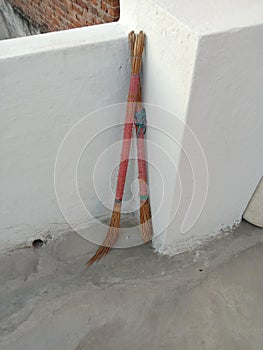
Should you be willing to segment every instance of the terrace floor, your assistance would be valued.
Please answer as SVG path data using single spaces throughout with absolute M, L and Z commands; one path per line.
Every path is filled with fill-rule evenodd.
M 127 349 L 203 350 L 208 349 L 236 350 L 262 349 L 263 345 L 263 231 L 243 221 L 237 230 L 193 251 L 170 258 L 154 254 L 150 245 L 130 249 L 114 250 L 106 259 L 88 269 L 83 265 L 96 247 L 87 242 L 74 233 L 70 233 L 55 241 L 50 241 L 39 249 L 23 248 L 0 256 L 0 322 L 1 350 L 24 350 Z

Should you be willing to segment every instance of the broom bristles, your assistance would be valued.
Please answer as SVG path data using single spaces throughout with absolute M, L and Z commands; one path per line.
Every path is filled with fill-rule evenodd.
M 140 216 L 141 232 L 142 238 L 145 243 L 146 243 L 152 240 L 153 232 L 152 220 L 151 215 L 151 209 L 149 199 L 148 199 L 141 205 L 140 210 Z
M 152 217 L 151 212 L 151 208 L 149 198 L 145 201 L 141 202 L 140 211 L 140 213 L 141 235 L 144 242 L 146 243 L 152 240 L 153 234 Z M 137 100 L 137 110 L 142 110 L 143 106 L 142 105 L 142 95 L 141 82 L 140 82 L 138 91 Z
M 115 202 L 111 218 L 110 224 L 107 235 L 103 243 L 98 249 L 94 256 L 88 261 L 86 265 L 88 266 L 92 265 L 95 261 L 99 261 L 102 257 L 108 255 L 111 250 L 113 246 L 116 242 L 118 239 L 120 232 L 121 207 L 121 204 Z
M 88 261 L 87 266 L 91 265 L 95 262 L 100 260 L 104 256 L 108 254 L 113 246 L 116 242 L 118 238 L 120 231 L 121 204 L 115 202 L 112 215 L 109 229 L 106 237 L 102 245 L 98 249 L 94 256 Z M 137 35 L 132 31 L 129 36 L 131 54 L 133 53 L 131 62 L 131 66 L 132 74 L 139 74 L 141 69 L 143 49 L 144 49 L 144 38 L 145 38 L 144 34 L 142 31 Z
M 130 43 L 130 50 L 133 46 L 133 54 L 131 63 L 132 73 L 133 74 L 139 74 L 141 69 L 142 61 L 142 57 L 144 46 L 144 42 L 145 36 L 143 32 L 141 30 L 140 33 L 136 35 L 136 37 L 135 42 Z M 131 36 L 131 37 L 133 41 L 133 33 Z

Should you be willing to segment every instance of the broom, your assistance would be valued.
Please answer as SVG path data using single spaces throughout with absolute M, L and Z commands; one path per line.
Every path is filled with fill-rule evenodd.
M 151 215 L 151 210 L 148 192 L 147 179 L 147 170 L 145 154 L 145 144 L 144 140 L 146 131 L 146 117 L 145 110 L 142 104 L 142 92 L 140 80 L 139 81 L 139 88 L 137 98 L 135 117 L 135 123 L 137 139 L 137 147 L 138 169 L 138 174 L 140 193 L 140 219 L 142 239 L 147 243 L 151 240 L 153 235 L 153 231 Z M 130 42 L 131 57 L 132 57 L 134 46 L 134 36 L 132 31 L 129 38 Z
M 141 68 L 143 48 L 144 48 L 144 35 L 141 31 L 136 37 L 134 43 L 134 53 L 131 64 L 132 68 L 132 75 L 130 80 L 130 84 L 127 107 L 126 110 L 126 117 L 124 129 L 123 138 L 121 157 L 117 183 L 115 201 L 107 235 L 103 243 L 98 249 L 94 256 L 88 261 L 87 265 L 90 266 L 96 261 L 100 260 L 103 256 L 107 255 L 117 240 L 120 232 L 120 228 L 121 208 L 125 182 L 128 166 L 131 143 L 133 125 L 136 106 L 136 102 L 139 86 L 139 76 Z M 131 34 L 134 38 L 134 34 L 130 33 L 129 38 L 130 40 Z

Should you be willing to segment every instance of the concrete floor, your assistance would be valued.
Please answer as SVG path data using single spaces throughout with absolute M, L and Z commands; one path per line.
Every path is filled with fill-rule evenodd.
M 97 350 L 112 349 L 139 350 L 143 349 L 188 350 L 250 350 L 263 349 L 263 231 L 244 222 L 236 231 L 213 241 L 195 251 L 181 254 L 171 258 L 154 254 L 149 245 L 130 249 L 115 250 L 104 260 L 88 269 L 83 265 L 96 247 L 72 233 L 65 235 L 63 239 L 49 242 L 38 250 L 25 248 L 0 256 L 0 320 L 1 350 L 69 350 L 82 349 Z

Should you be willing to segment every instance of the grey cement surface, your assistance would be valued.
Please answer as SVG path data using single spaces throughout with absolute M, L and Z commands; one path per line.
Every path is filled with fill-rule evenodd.
M 87 269 L 84 264 L 97 248 L 73 233 L 66 234 L 63 239 L 49 242 L 38 250 L 27 248 L 16 250 L 0 257 L 0 320 L 1 350 L 78 350 L 82 349 L 97 350 L 112 349 L 139 350 L 143 349 L 188 350 L 254 350 L 263 348 L 263 231 L 244 222 L 236 231 L 211 242 L 206 246 L 171 258 L 154 254 L 150 245 L 129 249 L 115 250 L 101 262 Z

